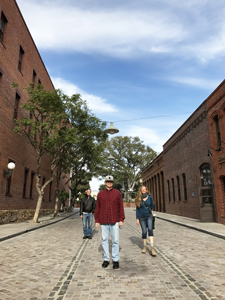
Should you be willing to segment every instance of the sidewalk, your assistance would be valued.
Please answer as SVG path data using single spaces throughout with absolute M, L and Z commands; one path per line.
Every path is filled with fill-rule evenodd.
M 74 214 L 79 212 L 79 208 L 74 208 L 72 212 L 68 212 L 58 213 L 58 216 L 54 218 L 53 214 L 40 217 L 39 218 L 39 223 L 33 223 L 32 220 L 28 220 L 24 222 L 18 223 L 12 223 L 8 224 L 0 225 L 0 242 L 17 236 L 44 227 L 58 222 L 69 217 Z
M 201 221 L 197 219 L 193 219 L 185 217 L 170 214 L 159 212 L 155 212 L 157 218 L 183 226 L 187 227 L 191 229 L 200 231 L 220 238 L 225 239 L 225 225 L 213 222 L 201 222 Z
M 53 215 L 44 216 L 39 218 L 39 223 L 32 223 L 32 220 L 26 221 L 26 222 L 6 224 L 4 225 L 0 225 L 0 242 L 31 231 L 53 224 L 71 216 L 72 215 L 79 212 L 79 208 L 75 208 L 72 212 L 68 213 L 68 212 L 61 213 L 58 217 L 54 218 L 53 219 Z M 225 225 L 220 224 L 216 223 L 203 223 L 197 219 L 193 219 L 185 217 L 178 216 L 160 212 L 155 212 L 156 218 L 170 222 L 196 230 L 215 236 L 220 238 L 225 239 Z M 129 209 L 135 210 L 133 207 Z

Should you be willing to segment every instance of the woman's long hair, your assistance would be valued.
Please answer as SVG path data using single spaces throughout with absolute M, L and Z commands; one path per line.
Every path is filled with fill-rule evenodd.
M 141 201 L 142 191 L 141 191 L 143 187 L 145 187 L 146 189 L 146 193 L 150 194 L 148 190 L 147 190 L 146 186 L 142 186 L 139 190 L 135 200 L 136 207 L 139 209 L 141 205 Z

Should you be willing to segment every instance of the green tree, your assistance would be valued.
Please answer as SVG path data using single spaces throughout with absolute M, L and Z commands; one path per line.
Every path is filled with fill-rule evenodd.
M 28 92 L 29 98 L 27 102 L 21 106 L 27 113 L 28 117 L 25 117 L 20 120 L 19 119 L 15 120 L 17 124 L 14 131 L 23 133 L 27 137 L 29 142 L 36 152 L 36 171 L 35 175 L 36 179 L 36 188 L 38 193 L 38 197 L 33 221 L 34 223 L 38 222 L 38 218 L 43 198 L 45 188 L 53 179 L 57 157 L 65 145 L 61 143 L 60 138 L 65 127 L 68 127 L 69 121 L 65 111 L 64 102 L 67 97 L 58 90 L 50 91 L 46 91 L 40 83 L 35 86 L 31 85 L 25 89 Z M 40 172 L 43 156 L 48 154 L 51 161 L 51 175 L 43 185 L 40 180 L 41 176 Z M 69 131 L 69 136 L 75 135 L 71 133 L 71 127 Z
M 87 108 L 86 102 L 81 99 L 79 95 L 73 95 L 71 98 L 64 94 L 60 90 L 46 91 L 40 83 L 36 86 L 31 85 L 26 89 L 29 95 L 28 102 L 20 107 L 27 111 L 28 116 L 20 120 L 16 120 L 17 125 L 14 131 L 22 133 L 26 136 L 36 152 L 36 188 L 38 193 L 38 197 L 33 222 L 38 222 L 38 218 L 43 198 L 45 188 L 53 179 L 56 175 L 57 181 L 56 197 L 59 198 L 60 192 L 58 188 L 60 179 L 65 176 L 70 172 L 72 161 L 76 161 L 78 156 L 85 152 L 85 149 L 79 146 L 84 145 L 89 138 L 96 136 L 96 142 L 101 138 L 105 141 L 107 136 L 103 130 L 105 123 L 94 117 Z M 40 181 L 41 176 L 40 172 L 42 161 L 44 155 L 49 155 L 51 170 L 51 175 L 43 185 Z M 80 151 L 72 151 L 75 149 Z
M 151 147 L 144 145 L 143 141 L 141 141 L 139 137 L 118 136 L 113 138 L 106 142 L 105 147 L 104 155 L 105 159 L 101 172 L 102 177 L 109 174 L 113 175 L 115 180 L 114 185 L 120 184 L 123 191 L 128 191 L 136 189 L 140 186 L 141 175 L 143 168 L 147 166 L 157 155 L 157 154 Z M 111 154 L 114 158 L 112 161 L 108 161 L 107 158 Z
M 56 161 L 57 168 L 56 175 L 56 198 L 54 215 L 57 215 L 58 204 L 59 186 L 60 179 L 68 177 L 68 174 L 72 173 L 72 177 L 67 182 L 71 180 L 71 190 L 72 200 L 70 204 L 71 209 L 78 191 L 83 192 L 81 185 L 87 186 L 85 182 L 87 176 L 86 175 L 85 168 L 96 161 L 96 157 L 102 149 L 101 143 L 106 141 L 107 135 L 104 131 L 106 123 L 95 117 L 88 108 L 85 101 L 82 100 L 79 94 L 75 94 L 70 98 L 66 98 L 64 101 L 65 109 L 70 122 L 69 126 L 61 128 L 61 131 L 64 130 L 62 135 L 60 138 L 60 142 L 64 145 L 58 155 Z M 71 129 L 76 129 L 76 134 L 72 139 L 68 135 Z M 89 168 L 88 179 L 91 181 L 92 173 L 89 172 L 94 168 Z M 75 178 L 79 178 L 76 181 Z
M 103 162 L 103 158 L 101 155 L 104 149 L 106 138 L 107 140 L 107 134 L 103 131 L 101 135 L 95 136 L 96 138 L 90 137 L 86 143 L 81 144 L 80 151 L 78 151 L 76 157 L 71 164 L 71 174 L 72 172 L 71 181 L 71 192 L 73 196 L 74 200 L 79 191 L 82 193 L 85 188 L 89 187 L 89 182 L 91 181 L 92 177 L 96 177 L 99 173 Z M 71 201 L 71 208 L 73 205 L 75 201 Z

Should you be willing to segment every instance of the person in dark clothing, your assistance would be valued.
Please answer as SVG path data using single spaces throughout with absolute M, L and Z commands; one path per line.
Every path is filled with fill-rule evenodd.
M 92 196 L 91 198 L 91 189 L 88 189 L 86 193 L 86 196 L 81 200 L 80 211 L 80 217 L 82 218 L 83 224 L 83 229 L 84 235 L 83 239 L 90 238 L 88 239 L 92 239 L 92 223 L 93 215 L 95 211 L 95 200 Z
M 150 255 L 155 256 L 156 256 L 156 253 L 154 248 L 153 237 L 153 223 L 152 210 L 154 206 L 152 197 L 148 192 L 145 186 L 142 186 L 139 191 L 135 201 L 136 205 L 136 223 L 138 226 L 141 225 L 142 233 L 143 244 L 143 248 L 142 253 L 146 254 L 147 250 L 147 245 L 146 241 L 147 237 L 147 230 L 150 241 Z
M 113 269 L 119 269 L 119 228 L 123 225 L 125 217 L 122 197 L 120 191 L 113 188 L 113 176 L 106 176 L 105 180 L 106 188 L 100 192 L 98 194 L 97 198 L 97 202 L 95 212 L 95 222 L 96 228 L 101 227 L 102 243 L 104 261 L 101 266 L 104 268 L 108 267 L 110 259 L 109 254 L 109 233 L 111 234 L 112 242 L 112 251 Z

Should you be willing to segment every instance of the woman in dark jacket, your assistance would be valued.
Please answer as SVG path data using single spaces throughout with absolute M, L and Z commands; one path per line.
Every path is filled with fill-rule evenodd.
M 147 251 L 147 231 L 148 229 L 148 234 L 150 241 L 150 255 L 155 256 L 156 256 L 156 253 L 154 248 L 153 237 L 153 219 L 152 210 L 154 206 L 152 197 L 148 192 L 145 186 L 142 186 L 139 191 L 135 201 L 136 205 L 136 222 L 138 226 L 141 225 L 142 233 L 143 244 L 143 248 L 142 253 L 146 253 Z

